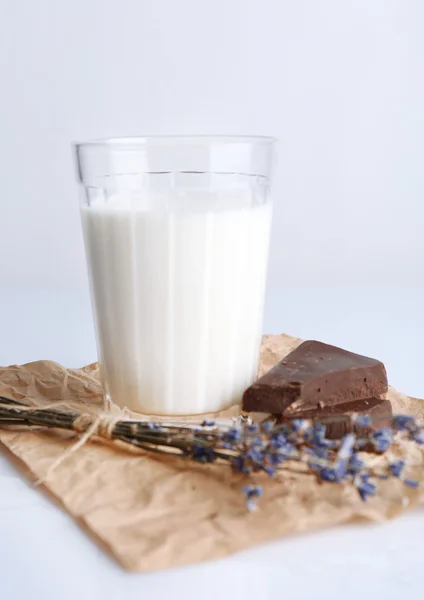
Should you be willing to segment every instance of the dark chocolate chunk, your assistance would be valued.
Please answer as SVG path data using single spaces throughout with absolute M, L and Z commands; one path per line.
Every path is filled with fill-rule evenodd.
M 305 341 L 245 391 L 242 402 L 242 408 L 246 411 L 266 412 L 290 416 L 290 411 L 296 414 L 300 411 L 316 409 L 318 405 L 325 407 L 376 397 L 387 391 L 388 387 L 385 367 L 380 361 L 353 353 L 330 345 L 315 341 Z
M 282 423 L 287 422 L 296 418 L 312 419 L 315 423 L 319 423 L 326 426 L 326 437 L 329 439 L 339 439 L 348 433 L 354 432 L 359 436 L 364 436 L 369 435 L 370 431 L 392 426 L 392 410 L 391 401 L 378 398 L 371 398 L 327 407 L 321 410 L 319 409 L 308 411 L 304 411 L 296 415 L 291 415 L 289 419 L 284 415 L 276 417 L 276 423 Z M 356 414 L 370 417 L 371 422 L 369 427 L 359 426 L 353 423 L 352 417 Z

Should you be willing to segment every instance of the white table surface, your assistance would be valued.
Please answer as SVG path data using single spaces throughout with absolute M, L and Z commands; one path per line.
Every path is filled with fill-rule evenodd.
M 421 579 L 424 563 L 424 511 L 416 510 L 388 523 L 352 525 L 284 539 L 243 552 L 223 560 L 151 574 L 128 574 L 109 558 L 69 517 L 25 481 L 0 451 L 0 600 L 74 599 L 87 600 L 162 598 L 181 599 L 222 597 L 259 599 L 271 597 L 291 599 L 322 598 L 370 598 L 380 594 L 386 600 L 411 594 L 419 598 L 424 592 L 424 585 Z M 422 366 L 424 355 L 424 288 L 414 287 L 359 288 L 353 285 L 349 287 L 295 288 L 268 291 L 264 330 L 269 333 L 284 331 L 300 337 L 319 339 L 382 359 L 386 364 L 391 384 L 406 393 L 424 399 L 424 382 Z M 0 365 L 50 358 L 73 368 L 95 360 L 95 347 L 87 292 L 48 288 L 9 288 L 1 292 L 0 305 L 2 340 L 0 347 Z

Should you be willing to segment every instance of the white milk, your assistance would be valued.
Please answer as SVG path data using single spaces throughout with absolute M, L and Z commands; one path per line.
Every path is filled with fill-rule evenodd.
M 85 240 L 94 298 L 100 359 L 106 392 L 114 403 L 136 410 L 158 414 L 190 414 L 217 411 L 239 401 L 243 392 L 255 379 L 259 353 L 271 214 L 271 204 L 253 205 L 250 193 L 216 193 L 195 191 L 142 198 L 120 196 L 82 210 Z

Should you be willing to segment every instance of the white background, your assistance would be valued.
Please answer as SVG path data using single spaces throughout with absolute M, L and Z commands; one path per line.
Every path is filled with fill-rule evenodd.
M 70 143 L 74 139 L 139 134 L 266 134 L 280 138 L 279 161 L 274 187 L 275 212 L 264 328 L 269 332 L 283 331 L 339 344 L 384 359 L 392 384 L 408 393 L 424 398 L 424 384 L 419 373 L 424 355 L 423 287 L 424 257 L 424 2 L 418 0 L 27 0 L 0 0 L 0 320 L 1 324 L 0 365 L 49 357 L 74 367 L 96 359 Z M 265 593 L 286 593 L 288 598 L 323 597 L 318 590 L 327 590 L 327 597 L 348 596 L 346 563 L 365 579 L 350 584 L 351 596 L 380 592 L 390 599 L 410 590 L 421 575 L 419 555 L 424 521 L 411 516 L 380 528 L 346 529 L 290 540 L 213 565 L 140 579 L 123 575 L 58 511 L 22 483 L 5 461 L 0 473 L 0 536 L 15 539 L 11 550 L 0 540 L 0 573 L 10 600 L 23 598 L 26 589 L 45 598 L 91 597 L 100 598 L 140 597 L 141 589 L 154 597 L 192 597 L 194 583 L 232 581 L 243 597 Z M 41 563 L 37 563 L 37 548 L 54 563 L 55 577 L 48 582 Z M 61 577 L 68 581 L 65 592 L 61 586 Z M 28 578 L 19 578 L 23 566 Z
M 33 280 L 73 288 L 86 286 L 70 141 L 77 139 L 130 134 L 189 133 L 270 134 L 280 138 L 279 165 L 274 187 L 276 210 L 269 284 L 317 282 L 333 283 L 414 284 L 424 267 L 424 236 L 420 236 L 423 217 L 424 162 L 424 3 L 419 0 L 78 0 L 2 0 L 0 19 L 0 159 L 2 234 L 0 238 L 0 267 L 3 280 Z

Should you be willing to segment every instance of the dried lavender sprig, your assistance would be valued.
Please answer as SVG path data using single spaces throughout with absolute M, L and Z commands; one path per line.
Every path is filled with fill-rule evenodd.
M 411 416 L 396 415 L 393 420 L 393 427 L 371 432 L 368 437 L 362 438 L 349 434 L 339 441 L 325 439 L 325 426 L 303 419 L 275 426 L 267 421 L 260 426 L 256 424 L 241 424 L 223 429 L 211 421 L 204 421 L 200 427 L 192 424 L 167 424 L 144 421 L 121 420 L 115 423 L 106 437 L 116 439 L 151 452 L 172 453 L 197 462 L 230 464 L 233 471 L 247 475 L 262 471 L 272 477 L 278 470 L 295 470 L 289 464 L 299 462 L 305 464 L 305 474 L 314 475 L 318 480 L 336 483 L 348 482 L 353 483 L 363 501 L 377 492 L 377 480 L 396 477 L 412 488 L 420 484 L 404 475 L 405 465 L 390 463 L 385 472 L 378 473 L 368 468 L 358 454 L 366 445 L 373 447 L 376 452 L 383 453 L 393 444 L 393 432 L 400 432 L 406 438 L 420 444 L 424 444 L 424 427 Z M 75 412 L 29 407 L 11 399 L 0 398 L 0 425 L 14 425 L 56 427 L 81 432 L 86 431 L 96 420 L 96 415 L 82 415 Z M 252 510 L 254 502 L 260 496 L 259 487 L 255 483 L 253 487 L 245 488 L 247 507 Z M 81 417 L 85 417 L 85 429 L 81 427 Z M 365 418 L 358 416 L 357 423 Z M 99 429 L 95 434 L 103 435 Z

